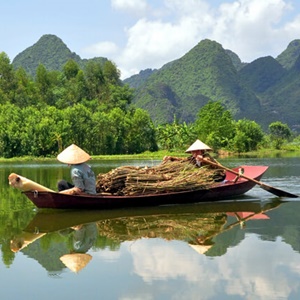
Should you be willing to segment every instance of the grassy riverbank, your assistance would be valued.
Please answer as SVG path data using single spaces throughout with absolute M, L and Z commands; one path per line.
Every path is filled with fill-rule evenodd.
M 119 155 L 102 155 L 92 156 L 92 159 L 99 160 L 116 160 L 145 159 L 163 159 L 164 156 L 169 155 L 173 156 L 184 157 L 188 155 L 182 151 L 178 151 L 172 152 L 164 150 L 154 152 L 146 152 L 138 154 L 134 154 L 126 155 L 127 154 Z M 284 157 L 300 157 L 300 150 L 295 151 L 283 150 L 266 149 L 262 149 L 258 151 L 249 152 L 245 153 L 236 153 L 225 151 L 220 151 L 218 155 L 216 153 L 215 156 L 220 158 L 231 157 Z M 56 157 L 38 157 L 26 156 L 24 157 L 4 158 L 0 158 L 0 162 L 28 162 L 51 161 L 56 160 Z

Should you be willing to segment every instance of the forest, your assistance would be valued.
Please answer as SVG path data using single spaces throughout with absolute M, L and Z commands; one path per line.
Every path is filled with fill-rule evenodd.
M 177 150 L 182 151 L 198 138 L 210 145 L 214 150 L 225 149 L 236 152 L 243 152 L 252 151 L 271 144 L 275 149 L 280 149 L 285 142 L 297 139 L 287 125 L 280 122 L 275 122 L 269 125 L 269 132 L 264 132 L 260 126 L 255 121 L 244 119 L 236 121 L 228 110 L 218 101 L 210 101 L 200 109 L 195 122 L 188 123 L 178 122 L 175 116 L 173 122 L 155 125 L 147 111 L 136 107 L 132 102 L 134 90 L 120 80 L 120 72 L 115 64 L 111 60 L 102 61 L 91 61 L 82 69 L 73 59 L 69 59 L 61 71 L 48 71 L 42 63 L 38 65 L 35 76 L 29 75 L 22 67 L 14 68 L 6 54 L 3 51 L 0 55 L 0 157 L 7 158 L 25 156 L 52 157 L 73 142 L 93 155 L 135 154 L 147 151 L 167 150 L 172 151 Z

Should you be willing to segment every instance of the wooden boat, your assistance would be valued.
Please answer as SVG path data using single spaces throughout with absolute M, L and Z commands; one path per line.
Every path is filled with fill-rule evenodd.
M 50 191 L 24 191 L 23 193 L 39 208 L 72 209 L 107 209 L 125 207 L 134 207 L 153 206 L 173 204 L 181 204 L 201 202 L 212 201 L 216 201 L 228 199 L 241 195 L 249 191 L 256 185 L 255 181 L 244 178 L 246 176 L 259 181 L 268 168 L 267 166 L 241 166 L 232 170 L 238 172 L 239 168 L 244 168 L 243 176 L 239 177 L 235 182 L 236 174 L 226 171 L 226 177 L 224 181 L 219 183 L 215 183 L 208 189 L 191 190 L 176 192 L 161 193 L 127 196 L 109 195 L 105 194 L 87 195 L 68 195 Z

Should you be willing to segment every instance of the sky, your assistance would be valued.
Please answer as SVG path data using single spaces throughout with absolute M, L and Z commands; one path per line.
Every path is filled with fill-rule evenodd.
M 286 49 L 289 43 L 295 39 L 300 39 L 300 0 L 140 0 L 10 0 L 1 2 L 0 17 L 2 27 L 0 31 L 0 52 L 5 52 L 12 62 L 15 56 L 34 44 L 45 34 L 53 34 L 60 38 L 72 52 L 76 53 L 82 58 L 105 57 L 113 61 L 121 72 L 121 78 L 125 79 L 147 68 L 156 69 L 173 60 L 180 58 L 198 44 L 202 39 L 209 39 L 220 43 L 224 49 L 228 49 L 236 53 L 243 62 L 250 62 L 260 57 L 271 55 L 275 58 Z

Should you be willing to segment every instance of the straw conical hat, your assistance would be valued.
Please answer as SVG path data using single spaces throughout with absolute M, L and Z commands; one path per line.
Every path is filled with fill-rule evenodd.
M 38 239 L 44 236 L 47 233 L 37 233 L 39 234 L 33 233 L 29 233 L 25 232 L 20 236 L 18 236 L 11 240 L 10 243 L 10 247 L 11 251 L 16 252 L 17 252 L 26 247 Z
M 211 148 L 198 139 L 186 150 L 187 154 L 189 152 L 200 150 L 212 150 Z
M 203 254 L 209 250 L 212 246 L 213 245 L 195 245 L 189 244 L 191 248 L 192 248 L 197 252 L 200 254 Z
M 78 272 L 84 268 L 89 262 L 92 258 L 92 256 L 88 254 L 80 253 L 73 253 L 71 254 L 67 254 L 60 257 L 60 259 L 64 264 L 67 267 L 72 271 L 77 273 Z
M 74 144 L 72 144 L 64 150 L 59 154 L 58 153 L 57 159 L 61 162 L 68 164 L 79 164 L 87 161 L 91 158 L 90 155 L 76 145 Z

